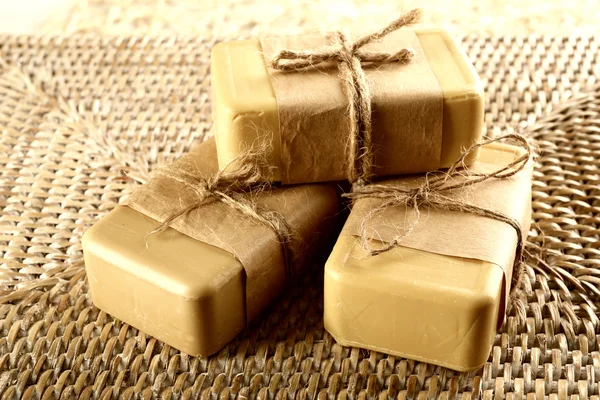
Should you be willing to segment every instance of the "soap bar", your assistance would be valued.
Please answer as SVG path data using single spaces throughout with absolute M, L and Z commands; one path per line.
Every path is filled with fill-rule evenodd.
M 349 128 L 347 104 L 335 67 L 299 72 L 280 72 L 267 66 L 273 54 L 283 48 L 321 48 L 325 45 L 313 36 L 301 37 L 237 41 L 220 43 L 213 47 L 211 61 L 213 114 L 220 166 L 226 165 L 250 147 L 259 145 L 268 147 L 268 158 L 273 168 L 270 176 L 266 178 L 287 183 L 303 183 L 346 179 L 346 165 Z M 396 51 L 404 47 L 411 47 L 417 55 L 409 65 L 387 65 L 364 69 L 371 86 L 373 110 L 373 130 L 375 174 L 381 176 L 422 172 L 448 167 L 460 156 L 461 150 L 468 147 L 480 138 L 483 124 L 484 97 L 482 84 L 467 56 L 447 32 L 440 30 L 395 31 L 378 46 L 366 49 Z M 439 105 L 433 104 L 434 115 L 427 115 L 429 101 L 437 101 L 439 95 Z M 432 89 L 428 91 L 430 85 L 436 86 L 439 93 Z M 467 163 L 477 158 L 475 152 Z
M 192 212 L 162 232 L 149 235 L 169 213 L 190 203 L 184 187 L 165 193 L 156 178 L 132 194 L 130 202 L 119 205 L 100 220 L 84 234 L 82 241 L 91 297 L 96 306 L 123 321 L 188 354 L 206 356 L 217 352 L 279 295 L 290 281 L 280 252 L 281 246 L 274 233 L 222 203 L 214 202 Z M 296 243 L 301 243 L 294 266 L 294 277 L 301 273 L 314 257 L 330 249 L 338 232 L 339 194 L 334 184 L 312 184 L 277 189 L 257 195 L 257 201 L 270 210 L 281 213 L 294 230 Z M 209 139 L 176 162 L 190 172 L 208 175 L 217 169 L 215 140 Z M 198 231 L 190 229 L 190 225 L 207 225 L 217 236 L 207 238 L 208 243 L 198 239 Z M 165 214 L 157 213 L 155 204 L 162 204 Z M 219 216 L 216 222 L 207 217 L 207 213 Z
M 386 252 L 371 256 L 365 250 L 357 234 L 348 230 L 348 226 L 360 224 L 361 216 L 355 213 L 365 200 L 358 200 L 325 266 L 324 326 L 339 343 L 406 357 L 462 371 L 468 371 L 480 367 L 487 359 L 496 333 L 503 323 L 507 298 L 516 250 L 517 236 L 514 228 L 505 223 L 465 213 L 440 211 L 433 208 L 421 210 L 422 216 L 418 223 L 399 245 Z M 518 220 L 526 237 L 530 222 L 531 196 L 531 162 L 525 169 L 510 179 L 481 182 L 465 197 L 484 206 L 496 195 L 504 200 L 500 211 Z M 490 144 L 481 149 L 480 158 L 472 167 L 474 171 L 485 166 L 485 172 L 507 164 L 523 154 L 518 147 L 502 144 Z M 405 223 L 412 217 L 408 210 L 393 219 L 382 215 L 380 234 L 386 236 L 384 224 Z M 412 177 L 398 182 L 406 185 L 418 178 Z

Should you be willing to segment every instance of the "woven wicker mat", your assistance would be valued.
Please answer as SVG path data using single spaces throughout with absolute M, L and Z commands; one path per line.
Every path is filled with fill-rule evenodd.
M 600 87 L 594 87 L 599 71 L 599 42 L 596 38 L 504 37 L 467 37 L 462 41 L 485 82 L 488 97 L 486 127 L 488 135 L 529 127 L 538 140 L 542 155 L 537 164 L 534 186 L 534 226 L 529 241 L 546 249 L 540 255 L 551 267 L 528 266 L 520 306 L 514 309 L 496 340 L 488 361 L 481 370 L 464 374 L 387 355 L 339 346 L 322 328 L 322 266 L 317 266 L 292 290 L 219 354 L 208 359 L 188 357 L 94 308 L 88 295 L 80 242 L 81 233 L 147 178 L 153 164 L 174 159 L 207 133 L 210 127 L 208 88 L 209 43 L 200 39 L 150 38 L 102 38 L 84 35 L 68 37 L 0 37 L 0 256 L 0 398 L 93 398 L 316 399 L 491 398 L 568 398 L 598 397 L 600 370 L 598 302 L 575 287 L 582 284 L 593 293 L 600 282 Z M 562 271 L 561 279 L 545 271 Z M 577 95 L 587 86 L 591 92 Z

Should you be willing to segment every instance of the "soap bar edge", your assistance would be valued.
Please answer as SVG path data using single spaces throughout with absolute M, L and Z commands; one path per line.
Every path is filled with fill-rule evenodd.
M 182 297 L 189 301 L 196 301 L 210 298 L 217 293 L 219 289 L 228 283 L 224 276 L 219 276 L 215 281 L 204 281 L 190 290 L 182 292 L 171 290 L 165 286 L 163 280 L 143 279 L 147 283 L 154 285 L 171 294 Z M 81 242 L 85 257 L 86 252 L 90 252 L 90 246 L 97 246 L 101 243 L 105 243 L 105 240 L 97 231 L 102 228 L 103 224 L 107 223 L 107 219 L 112 217 L 111 213 L 119 208 L 127 207 L 127 209 L 140 215 L 144 218 L 153 221 L 157 226 L 161 224 L 152 218 L 138 211 L 127 205 L 118 204 L 115 208 L 106 214 L 91 227 L 86 230 L 82 236 Z M 166 231 L 189 238 L 206 246 L 209 246 L 217 252 L 231 254 L 228 252 L 219 248 L 192 238 L 174 229 L 169 227 Z M 228 275 L 231 277 L 243 272 L 244 268 L 238 260 L 231 256 L 232 266 L 235 262 L 237 268 L 230 270 Z M 119 270 L 132 276 L 136 276 L 131 270 L 115 265 Z M 218 281 L 218 284 L 213 284 Z

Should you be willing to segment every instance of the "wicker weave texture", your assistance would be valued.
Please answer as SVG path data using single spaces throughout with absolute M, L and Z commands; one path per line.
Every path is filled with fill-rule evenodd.
M 466 37 L 463 42 L 487 87 L 486 128 L 488 135 L 527 128 L 537 138 L 541 153 L 534 176 L 534 225 L 529 240 L 544 249 L 539 256 L 562 275 L 561 280 L 532 263 L 528 267 L 521 300 L 498 335 L 487 363 L 480 371 L 463 374 L 401 358 L 339 346 L 322 328 L 322 266 L 315 266 L 296 287 L 220 353 L 208 359 L 186 356 L 94 308 L 88 298 L 80 241 L 81 233 L 147 178 L 154 164 L 172 160 L 209 133 L 210 123 L 208 65 L 211 42 L 197 38 L 143 37 L 105 38 L 81 35 L 68 37 L 0 37 L 0 292 L 0 398 L 124 398 L 281 399 L 315 399 L 494 398 L 599 398 L 600 360 L 600 324 L 597 301 L 575 287 L 580 284 L 593 292 L 600 284 L 600 133 L 599 40 L 593 37 L 562 38 L 540 37 Z

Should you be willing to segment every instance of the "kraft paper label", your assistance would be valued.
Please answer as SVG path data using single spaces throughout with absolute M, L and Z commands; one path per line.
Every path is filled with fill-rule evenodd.
M 328 46 L 324 34 L 290 37 L 270 37 L 261 39 L 262 49 L 279 109 L 281 148 L 281 159 L 280 166 L 282 183 L 299 183 L 311 181 L 341 180 L 346 178 L 347 146 L 349 133 L 348 100 L 344 94 L 336 65 L 329 65 L 305 71 L 282 72 L 270 67 L 270 61 L 281 49 L 318 51 Z M 379 42 L 367 45 L 361 50 L 376 52 L 396 52 L 404 48 L 414 49 L 415 55 L 409 64 L 392 63 L 376 67 L 364 66 L 372 97 L 372 109 L 375 174 L 380 169 L 402 163 L 404 174 L 439 169 L 442 144 L 443 93 L 425 57 L 420 43 L 414 31 L 404 30 L 391 33 Z
M 248 320 L 252 319 L 282 292 L 286 284 L 285 268 L 282 248 L 274 231 L 220 202 L 216 201 L 199 207 L 173 223 L 171 227 L 188 236 L 231 253 L 242 265 L 246 274 L 246 312 Z M 295 238 L 292 244 L 300 258 L 296 264 L 302 264 L 303 258 L 312 254 L 311 246 L 316 246 L 323 229 L 336 225 L 333 217 L 338 211 L 338 195 L 335 186 L 327 184 L 312 184 L 271 190 L 256 196 L 256 202 L 270 210 L 280 212 L 294 230 Z M 164 221 L 174 212 L 197 201 L 198 196 L 194 189 L 176 180 L 158 176 L 136 190 L 124 204 L 158 221 Z M 218 168 L 215 140 L 211 138 L 195 147 L 188 153 L 175 162 L 176 167 L 196 176 L 205 178 L 217 172 Z M 321 218 L 307 218 L 306 215 L 324 215 L 333 216 L 328 221 Z
M 365 227 L 369 239 L 388 243 L 411 227 L 411 231 L 399 241 L 398 246 L 416 249 L 446 256 L 475 259 L 495 264 L 502 268 L 505 278 L 505 302 L 510 289 L 515 254 L 500 250 L 508 247 L 516 249 L 517 235 L 513 227 L 503 222 L 464 212 L 439 210 L 433 207 L 421 207 L 418 222 L 414 208 L 401 206 L 388 208 L 371 219 Z M 507 179 L 493 179 L 470 186 L 443 193 L 452 199 L 499 212 L 511 217 L 520 223 L 523 239 L 527 238 L 531 221 L 531 186 L 533 162 L 529 162 L 525 169 Z M 382 204 L 382 200 L 369 198 L 356 201 L 341 234 L 359 237 L 364 216 L 372 209 Z M 380 183 L 415 189 L 422 181 L 423 175 L 385 180 Z M 489 173 L 498 169 L 499 165 L 478 161 L 468 168 L 474 172 Z M 494 246 L 496 242 L 509 243 L 513 246 Z

